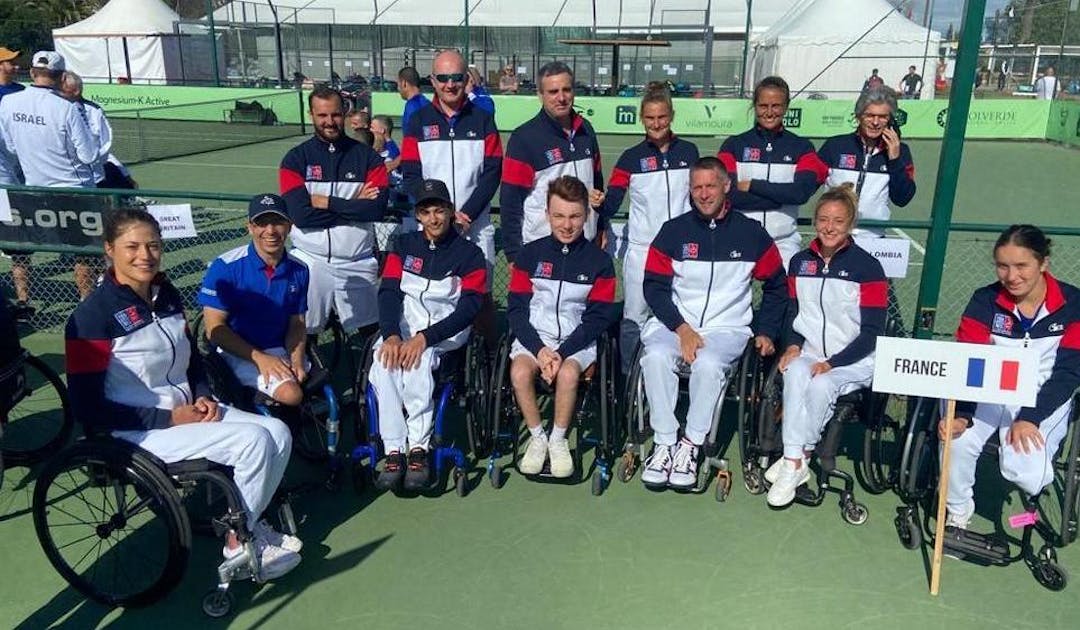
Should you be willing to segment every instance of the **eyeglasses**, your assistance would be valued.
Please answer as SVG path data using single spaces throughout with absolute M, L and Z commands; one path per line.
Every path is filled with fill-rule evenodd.
M 446 83 L 452 81 L 456 83 L 463 83 L 466 77 L 465 73 L 452 73 L 450 74 L 435 74 L 434 76 L 435 80 L 441 83 Z

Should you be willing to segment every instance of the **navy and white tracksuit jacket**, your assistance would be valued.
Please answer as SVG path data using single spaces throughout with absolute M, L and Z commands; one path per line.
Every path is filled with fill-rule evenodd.
M 666 222 L 651 244 L 646 265 L 644 288 L 645 297 L 655 317 L 672 332 L 685 322 L 698 332 L 716 329 L 732 329 L 755 332 L 777 340 L 784 318 L 786 296 L 783 265 L 777 247 L 761 225 L 741 214 L 725 208 L 719 218 L 706 218 L 696 209 Z M 752 313 L 751 279 L 764 282 L 763 300 L 756 317 Z
M 353 261 L 371 257 L 375 254 L 376 240 L 372 222 L 380 221 L 386 213 L 389 185 L 384 160 L 368 146 L 343 135 L 332 144 L 314 136 L 290 150 L 281 162 L 279 173 L 280 194 L 285 199 L 293 226 L 290 236 L 296 248 L 319 259 Z M 353 199 L 366 183 L 377 186 L 380 191 L 376 200 Z M 312 194 L 329 196 L 329 208 L 324 211 L 311 206 Z
M 468 338 L 470 325 L 480 309 L 483 296 L 487 291 L 487 267 L 483 255 L 477 246 L 458 235 L 456 229 L 452 228 L 439 241 L 429 242 L 420 231 L 402 234 L 387 257 L 379 290 L 379 324 L 383 339 L 396 335 L 406 340 L 422 332 L 429 348 L 447 342 L 448 347 L 460 347 Z
M 821 257 L 819 243 L 816 238 L 808 248 L 795 255 L 789 267 L 787 278 L 790 301 L 788 307 L 787 344 L 801 346 L 803 352 L 829 364 L 834 368 L 857 363 L 873 354 L 877 337 L 885 332 L 888 283 L 881 265 L 875 258 L 851 240 L 834 254 L 828 263 Z
M 95 182 L 100 184 L 105 178 L 104 164 L 110 159 L 113 136 L 112 128 L 104 112 L 99 105 L 83 98 L 79 104 L 84 112 L 88 126 L 97 143 L 98 149 L 97 158 L 92 166 Z
M 818 155 L 828 168 L 827 186 L 834 187 L 846 182 L 852 183 L 859 198 L 858 215 L 860 219 L 887 221 L 891 216 L 889 201 L 900 207 L 906 206 L 916 193 L 915 170 L 910 150 L 906 144 L 901 143 L 900 156 L 895 160 L 888 160 L 886 146 L 882 140 L 868 153 L 858 132 L 833 137 L 827 140 L 818 151 Z M 876 233 L 880 230 L 869 230 Z
M 1036 495 L 1054 481 L 1054 458 L 1067 433 L 1072 407 L 1072 395 L 1080 385 L 1080 289 L 1059 281 L 1049 273 L 1044 273 L 1047 290 L 1043 304 L 1032 320 L 1024 320 L 1010 296 L 999 282 L 977 289 L 966 308 L 955 337 L 962 342 L 1035 348 L 1039 356 L 1038 391 L 1034 408 L 958 401 L 956 405 L 956 417 L 971 419 L 972 425 L 952 441 L 947 503 L 950 519 L 965 523 L 975 511 L 974 486 L 977 461 L 987 441 L 996 431 L 999 435 L 999 466 L 1003 477 L 1029 495 Z M 1018 419 L 1036 424 L 1045 444 L 1026 453 L 1009 444 L 1008 433 Z M 988 378 L 998 381 L 994 368 L 987 364 Z
M 173 407 L 192 404 L 197 397 L 210 397 L 210 387 L 186 323 L 182 299 L 175 287 L 160 275 L 153 285 L 153 303 L 148 304 L 126 285 L 118 284 L 110 271 L 96 290 L 76 308 L 68 320 L 65 335 L 66 370 L 69 394 L 76 417 L 88 430 L 98 431 L 163 429 L 170 426 Z
M 819 240 L 815 239 L 809 246 L 791 259 L 788 272 L 788 284 L 791 301 L 788 307 L 787 344 L 801 347 L 802 353 L 789 362 L 783 374 L 784 421 L 782 427 L 784 456 L 791 459 L 801 459 L 818 444 L 825 426 L 834 415 L 837 398 L 867 386 L 872 382 L 876 340 L 885 330 L 888 284 L 880 263 L 851 240 L 834 253 L 828 262 L 821 256 Z M 827 360 L 830 370 L 813 375 L 814 365 Z
M 469 101 L 453 116 L 447 116 L 439 101 L 435 100 L 418 110 L 410 119 L 403 131 L 401 170 L 404 190 L 409 193 L 424 179 L 442 180 L 447 186 L 455 209 L 469 215 L 471 223 L 465 236 L 480 247 L 489 265 L 494 265 L 495 256 L 494 227 L 490 218 L 490 203 L 498 188 L 502 170 L 502 145 L 493 115 Z
M 818 156 L 811 142 L 783 128 L 778 131 L 772 131 L 756 126 L 744 133 L 726 138 L 719 151 L 717 157 L 724 165 L 732 179 L 732 189 L 728 194 L 732 207 L 759 222 L 776 241 L 786 264 L 799 249 L 800 239 L 797 232 L 797 220 L 800 208 L 826 179 L 827 169 Z M 744 193 L 735 187 L 736 181 L 751 181 L 750 190 Z
M 500 205 L 503 251 L 511 263 L 523 245 L 550 234 L 550 227 L 546 217 L 547 191 L 550 182 L 564 175 L 571 175 L 582 181 L 588 189 L 602 189 L 601 156 L 596 136 L 590 124 L 578 114 L 572 114 L 572 130 L 568 133 L 542 109 L 537 115 L 517 128 L 508 140 L 503 165 Z M 590 240 L 596 237 L 598 229 L 598 215 L 590 208 L 587 212 L 584 236 Z
M 522 346 L 535 356 L 546 346 L 551 347 L 564 359 L 593 346 L 604 332 L 619 318 L 615 302 L 616 280 L 612 258 L 583 236 L 569 244 L 562 244 L 551 234 L 525 245 L 518 253 L 512 268 L 509 286 L 507 316 L 511 333 Z
M 14 156 L 23 172 L 25 184 L 31 186 L 70 187 L 94 187 L 96 183 L 92 166 L 98 158 L 98 145 L 78 105 L 69 101 L 50 87 L 31 85 L 24 90 L 7 96 L 0 103 L 0 138 L 9 157 Z

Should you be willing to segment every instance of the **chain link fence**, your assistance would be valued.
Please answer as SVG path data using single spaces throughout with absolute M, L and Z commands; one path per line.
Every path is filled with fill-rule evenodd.
M 190 203 L 198 237 L 166 240 L 163 267 L 170 280 L 178 287 L 189 310 L 197 309 L 196 295 L 209 262 L 224 252 L 247 243 L 246 218 L 247 196 L 141 192 L 137 198 L 95 194 L 73 195 L 64 193 L 65 204 L 50 203 L 56 193 L 26 190 L 13 194 L 14 220 L 0 224 L 0 248 L 6 253 L 0 260 L 0 285 L 8 296 L 17 296 L 12 275 L 13 252 L 34 250 L 28 256 L 27 281 L 30 303 L 36 310 L 32 323 L 37 330 L 61 333 L 67 318 L 80 299 L 73 267 L 77 262 L 96 263 L 90 268 L 95 277 L 104 267 L 100 239 L 103 213 L 122 204 L 139 204 L 151 209 L 160 204 Z M 891 279 L 890 314 L 909 334 L 913 326 L 920 284 L 924 274 L 941 273 L 942 279 L 935 334 L 950 337 L 973 290 L 995 280 L 991 249 L 1003 226 L 965 225 L 951 233 L 944 270 L 924 269 L 922 256 L 929 225 L 914 230 L 908 222 L 904 231 L 888 230 L 911 239 L 911 256 L 907 277 Z M 1052 268 L 1055 275 L 1068 282 L 1080 283 L 1080 229 L 1048 229 L 1054 241 Z M 505 260 L 500 253 L 494 272 L 493 293 L 497 307 L 505 309 L 508 277 Z M 376 224 L 380 249 L 386 250 L 402 227 L 398 222 Z M 30 238 L 19 243 L 12 234 L 29 234 Z M 803 242 L 808 244 L 811 234 L 803 226 Z M 74 204 L 71 199 L 80 198 L 86 203 Z M 57 211 L 56 205 L 74 209 Z M 67 244 L 56 238 L 61 233 Z

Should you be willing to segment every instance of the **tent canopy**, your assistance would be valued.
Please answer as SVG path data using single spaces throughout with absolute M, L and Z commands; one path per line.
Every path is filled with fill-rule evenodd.
M 107 36 L 173 34 L 174 30 L 174 23 L 181 19 L 177 13 L 160 0 L 110 0 L 102 9 L 85 19 L 67 26 L 53 30 L 53 37 L 92 36 Z
M 594 5 L 596 26 L 603 29 L 622 28 L 629 31 L 702 25 L 710 0 L 668 0 L 663 3 L 647 0 L 534 0 L 528 3 L 517 0 L 468 0 L 470 26 L 544 27 L 591 27 L 594 23 Z M 303 23 L 459 26 L 464 25 L 464 2 L 443 0 L 316 0 L 299 4 L 302 10 L 278 4 L 280 21 L 296 21 Z M 746 29 L 746 0 L 711 0 L 711 21 L 716 33 L 741 34 Z M 265 3 L 243 2 L 229 2 L 214 12 L 215 19 L 239 22 L 273 22 L 272 15 Z M 790 8 L 791 0 L 755 0 L 753 8 L 753 31 L 762 32 Z
M 857 96 L 872 69 L 877 68 L 886 85 L 896 88 L 909 66 L 914 65 L 918 73 L 924 76 L 921 98 L 933 98 L 933 63 L 925 60 L 937 58 L 940 34 L 913 23 L 886 0 L 860 0 L 855 11 L 850 0 L 800 0 L 756 41 L 752 66 L 754 81 L 769 75 L 783 76 L 795 91 L 823 93 L 834 99 Z

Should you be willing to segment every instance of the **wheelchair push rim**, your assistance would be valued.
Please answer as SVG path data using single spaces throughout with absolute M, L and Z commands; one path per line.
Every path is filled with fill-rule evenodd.
M 0 441 L 0 447 L 7 465 L 33 465 L 55 452 L 70 439 L 74 428 L 74 420 L 69 404 L 66 387 L 54 370 L 37 357 L 28 354 L 23 357 L 22 376 L 22 382 L 12 393 L 16 396 L 5 409 L 0 409 L 0 423 L 3 437 Z

